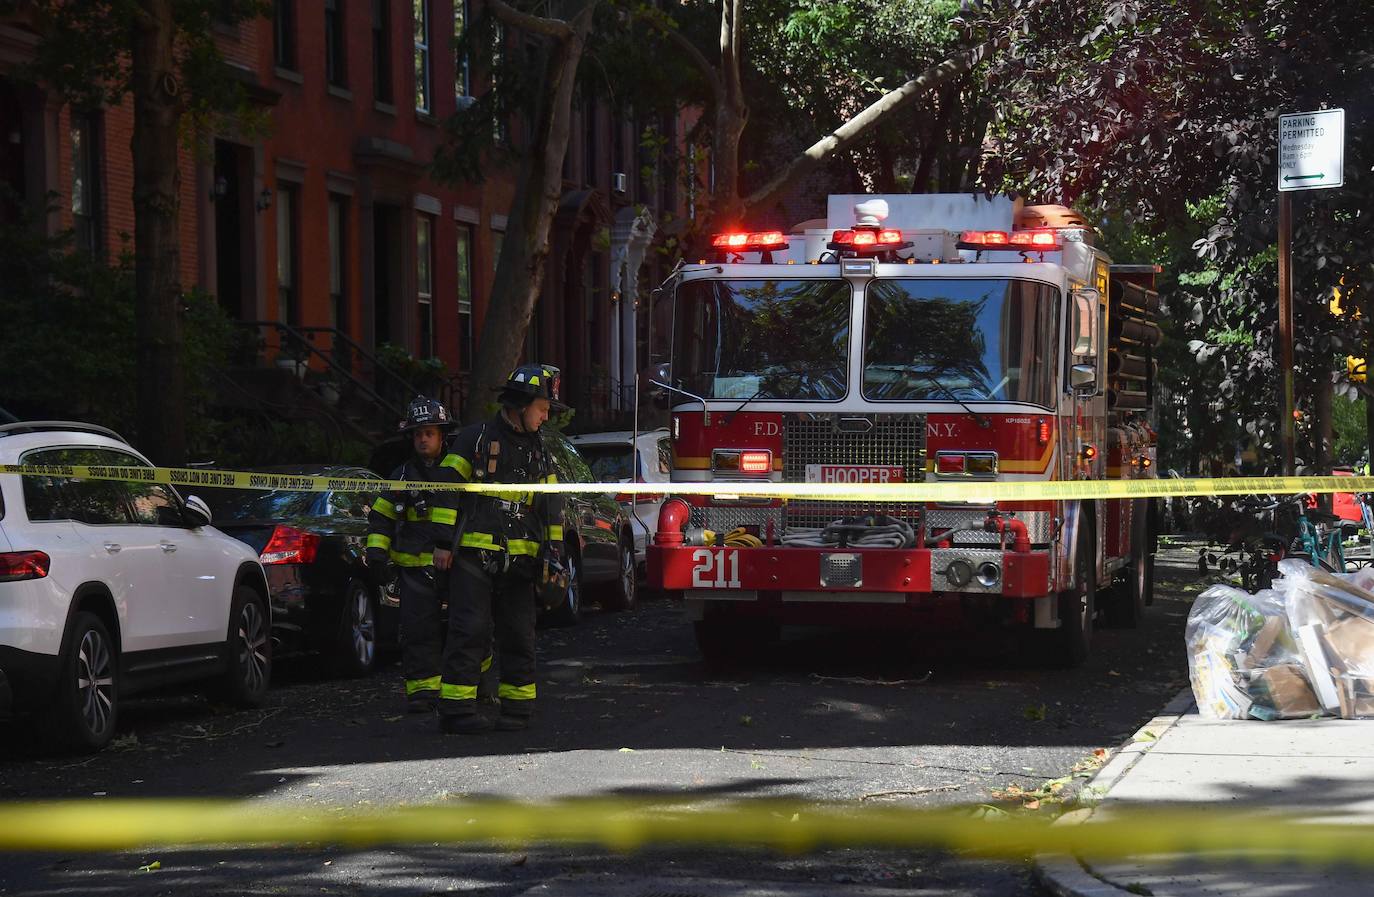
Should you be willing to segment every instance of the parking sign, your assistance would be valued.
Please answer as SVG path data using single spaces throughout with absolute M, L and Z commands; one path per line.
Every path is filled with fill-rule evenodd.
M 1282 114 L 1279 120 L 1279 147 L 1278 188 L 1280 192 L 1303 190 L 1335 188 L 1343 184 L 1344 109 L 1332 109 L 1313 112 Z

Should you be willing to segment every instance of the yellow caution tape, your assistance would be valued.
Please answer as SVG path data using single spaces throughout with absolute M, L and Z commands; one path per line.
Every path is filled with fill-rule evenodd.
M 1374 492 L 1374 477 L 1301 476 L 1173 479 L 882 483 L 871 484 L 748 482 L 598 483 L 423 483 L 424 490 L 487 493 L 509 491 L 511 485 L 520 485 L 523 491 L 542 493 L 578 493 L 708 495 L 723 497 L 904 502 L 990 503 L 996 501 L 1106 499 L 1264 494 Z M 294 491 L 337 491 L 373 494 L 382 491 L 404 491 L 417 488 L 417 481 L 295 475 L 207 469 L 128 466 L 0 465 L 0 474 L 159 483 L 173 486 Z
M 938 848 L 989 857 L 1022 858 L 1035 854 L 1074 853 L 1096 859 L 1243 851 L 1248 860 L 1360 863 L 1374 866 L 1374 825 L 1329 823 L 1221 809 L 1108 808 L 1084 824 L 1051 824 L 1052 818 L 984 806 L 932 809 L 770 801 L 743 801 L 704 805 L 687 802 L 575 800 L 553 803 L 483 802 L 367 809 L 238 800 L 98 800 L 0 804 L 0 851 L 100 851 L 202 845 L 275 847 L 320 844 L 360 847 L 388 844 L 590 844 L 625 850 L 664 844 L 770 848 L 792 852 L 835 847 Z

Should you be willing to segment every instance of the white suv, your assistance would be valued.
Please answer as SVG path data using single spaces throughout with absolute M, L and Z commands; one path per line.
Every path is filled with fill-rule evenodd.
M 256 705 L 265 697 L 271 674 L 270 614 L 265 576 L 253 549 L 211 527 L 206 503 L 193 496 L 184 500 L 169 486 L 156 484 L 0 474 L 0 714 L 36 709 L 54 739 L 68 748 L 100 749 L 114 735 L 120 698 L 134 692 L 208 679 L 219 697 L 237 705 Z M 152 466 L 112 431 L 86 424 L 62 422 L 22 422 L 0 426 L 0 464 Z

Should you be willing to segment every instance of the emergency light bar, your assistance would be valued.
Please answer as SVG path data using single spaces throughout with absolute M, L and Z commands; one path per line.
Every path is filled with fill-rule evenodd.
M 1063 249 L 1057 232 L 1049 229 L 1006 231 L 965 231 L 960 234 L 958 245 L 960 249 L 984 250 L 995 249 L 1049 251 L 1057 251 Z
M 859 228 L 834 231 L 831 242 L 827 245 L 829 249 L 846 251 L 856 255 L 888 252 L 911 247 L 910 243 L 903 240 L 901 231 L 892 229 Z
M 725 233 L 714 235 L 712 242 L 713 248 L 732 252 L 765 251 L 788 248 L 787 238 L 778 230 L 768 232 L 753 232 Z

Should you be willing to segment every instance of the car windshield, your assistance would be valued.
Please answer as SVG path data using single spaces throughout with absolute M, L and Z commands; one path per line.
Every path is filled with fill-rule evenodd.
M 202 493 L 210 507 L 214 518 L 222 520 L 276 520 L 324 516 L 326 493 L 307 492 L 248 490 L 207 489 Z
M 620 445 L 599 445 L 579 444 L 576 448 L 591 469 L 594 479 L 599 482 L 630 481 L 633 477 L 633 469 L 631 448 L 628 444 Z
M 1057 354 L 1059 293 L 1053 286 L 1030 281 L 999 278 L 961 279 L 877 280 L 867 287 L 863 393 L 866 399 L 879 401 L 948 400 L 972 401 L 989 400 L 1023 402 L 1046 406 L 1052 405 L 1054 359 Z
M 851 288 L 844 280 L 699 280 L 683 283 L 678 289 L 674 328 L 673 376 L 685 390 L 707 398 L 839 400 L 846 394 Z

